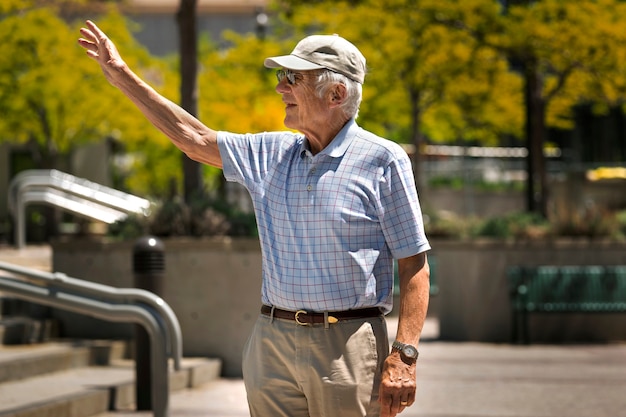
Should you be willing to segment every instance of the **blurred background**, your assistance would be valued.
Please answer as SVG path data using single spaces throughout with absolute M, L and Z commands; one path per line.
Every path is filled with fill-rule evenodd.
M 265 56 L 288 53 L 303 36 L 313 33 L 338 33 L 358 46 L 369 61 L 359 125 L 403 145 L 412 159 L 429 237 L 467 239 L 478 237 L 539 239 L 564 236 L 624 240 L 626 235 L 626 52 L 626 2 L 615 0 L 544 1 L 450 0 L 356 0 L 348 1 L 246 0 L 4 0 L 0 6 L 0 243 L 14 244 L 15 221 L 9 210 L 9 186 L 17 174 L 30 169 L 57 170 L 152 201 L 150 216 L 131 216 L 110 225 L 48 205 L 30 204 L 26 211 L 26 239 L 29 243 L 88 236 L 128 239 L 149 233 L 159 236 L 255 236 L 256 230 L 249 199 L 239 186 L 225 183 L 220 171 L 191 162 L 154 129 L 122 94 L 109 85 L 76 41 L 85 19 L 94 20 L 116 44 L 129 65 L 161 93 L 213 128 L 243 133 L 283 129 L 283 104 L 275 91 L 275 74 L 262 66 Z

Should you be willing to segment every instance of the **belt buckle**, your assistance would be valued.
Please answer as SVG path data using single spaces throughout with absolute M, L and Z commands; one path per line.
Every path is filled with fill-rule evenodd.
M 299 315 L 302 314 L 308 314 L 307 311 L 303 310 L 297 310 L 295 314 L 294 319 L 298 325 L 304 326 L 308 326 L 309 324 L 310 323 L 303 322 L 299 319 Z

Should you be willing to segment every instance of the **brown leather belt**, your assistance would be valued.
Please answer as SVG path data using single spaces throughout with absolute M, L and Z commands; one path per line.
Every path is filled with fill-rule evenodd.
M 311 312 L 307 312 L 306 310 L 290 311 L 274 308 L 273 315 L 274 318 L 289 320 L 294 321 L 300 325 L 321 324 L 325 324 L 325 313 Z M 345 320 L 366 318 L 375 317 L 382 315 L 381 310 L 376 307 L 368 308 L 342 311 L 328 312 L 328 323 L 332 324 L 341 321 Z M 261 314 L 268 316 L 272 316 L 272 307 L 263 304 L 261 310 Z

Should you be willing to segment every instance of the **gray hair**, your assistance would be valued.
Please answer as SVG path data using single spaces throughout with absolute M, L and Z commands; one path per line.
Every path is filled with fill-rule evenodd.
M 328 94 L 330 89 L 336 84 L 343 84 L 346 89 L 346 100 L 339 106 L 342 109 L 348 118 L 358 118 L 359 109 L 362 99 L 362 85 L 341 74 L 328 70 L 322 70 L 318 77 L 316 91 L 319 97 L 322 98 Z

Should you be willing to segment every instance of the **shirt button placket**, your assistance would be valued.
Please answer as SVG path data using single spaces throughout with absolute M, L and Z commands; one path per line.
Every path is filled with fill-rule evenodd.
M 309 171 L 309 182 L 306 188 L 309 193 L 309 202 L 312 206 L 314 203 L 314 198 L 313 187 L 313 183 L 315 179 L 314 175 L 316 171 L 316 167 L 312 167 Z
M 309 204 L 310 206 L 314 206 L 315 198 L 313 190 L 313 186 L 310 184 L 308 184 L 306 188 L 308 193 L 308 198 Z

